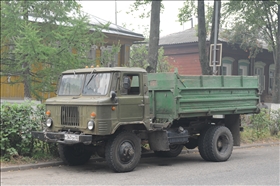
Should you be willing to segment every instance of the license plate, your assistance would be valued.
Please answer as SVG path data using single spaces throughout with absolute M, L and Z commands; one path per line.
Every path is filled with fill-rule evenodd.
M 73 141 L 79 141 L 79 135 L 71 134 L 65 134 L 64 136 L 64 140 Z

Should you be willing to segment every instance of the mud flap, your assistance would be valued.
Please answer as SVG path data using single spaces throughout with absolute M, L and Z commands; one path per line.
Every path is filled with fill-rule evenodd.
M 232 114 L 230 115 L 225 115 L 225 126 L 231 131 L 233 138 L 234 144 L 232 145 L 236 146 L 240 146 L 240 134 L 241 122 L 240 115 L 238 114 Z
M 156 151 L 167 151 L 171 150 L 169 148 L 169 144 L 168 137 L 166 131 L 156 131 L 152 132 L 148 134 L 149 140 L 150 149 Z

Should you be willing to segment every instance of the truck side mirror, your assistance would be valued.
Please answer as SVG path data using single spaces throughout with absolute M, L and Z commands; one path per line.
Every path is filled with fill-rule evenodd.
M 124 77 L 123 82 L 123 88 L 125 89 L 129 89 L 130 87 L 130 78 L 128 77 Z
M 111 100 L 114 101 L 116 97 L 116 93 L 113 91 L 111 91 L 110 96 Z

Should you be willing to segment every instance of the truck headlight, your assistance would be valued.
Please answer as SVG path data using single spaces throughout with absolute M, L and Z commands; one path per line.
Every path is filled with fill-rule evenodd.
M 89 130 L 93 130 L 95 126 L 95 124 L 93 120 L 88 121 L 88 124 L 87 125 Z
M 51 127 L 53 122 L 51 118 L 48 118 L 46 122 L 47 127 Z

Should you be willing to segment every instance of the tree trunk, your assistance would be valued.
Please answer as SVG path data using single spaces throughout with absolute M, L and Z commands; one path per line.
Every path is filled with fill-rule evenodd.
M 207 58 L 206 45 L 206 34 L 205 19 L 204 2 L 204 0 L 199 0 L 198 3 L 198 40 L 199 55 L 199 59 L 200 61 L 202 74 L 205 75 L 210 74 L 210 71 L 208 71 L 208 67 L 209 67 Z
M 280 20 L 280 6 L 278 3 L 278 11 L 277 15 L 278 19 L 277 31 L 278 29 L 276 40 L 276 52 L 275 57 L 276 55 L 275 64 L 275 69 L 274 84 L 272 94 L 272 99 L 273 103 L 280 103 Z
M 23 64 L 23 69 L 24 67 L 23 74 L 24 91 L 24 99 L 31 100 L 31 90 L 30 92 L 31 87 L 30 72 L 30 70 L 28 62 L 27 63 L 25 59 L 25 62 Z M 25 14 L 24 15 L 24 19 L 27 24 L 28 20 L 28 4 L 27 0 L 24 1 L 24 6 L 23 11 L 27 10 Z
M 24 69 L 25 68 L 23 72 L 23 76 L 24 90 L 24 99 L 27 100 L 31 100 L 31 90 L 30 92 L 31 86 L 30 73 L 30 69 L 27 63 L 25 62 L 23 65 Z
M 149 68 L 147 68 L 147 71 L 150 73 L 155 73 L 157 68 L 158 51 L 159 45 L 158 47 L 159 41 L 159 37 L 160 19 L 160 14 L 161 0 L 157 1 L 152 1 L 151 13 L 150 26 L 149 46 L 148 55 Z

